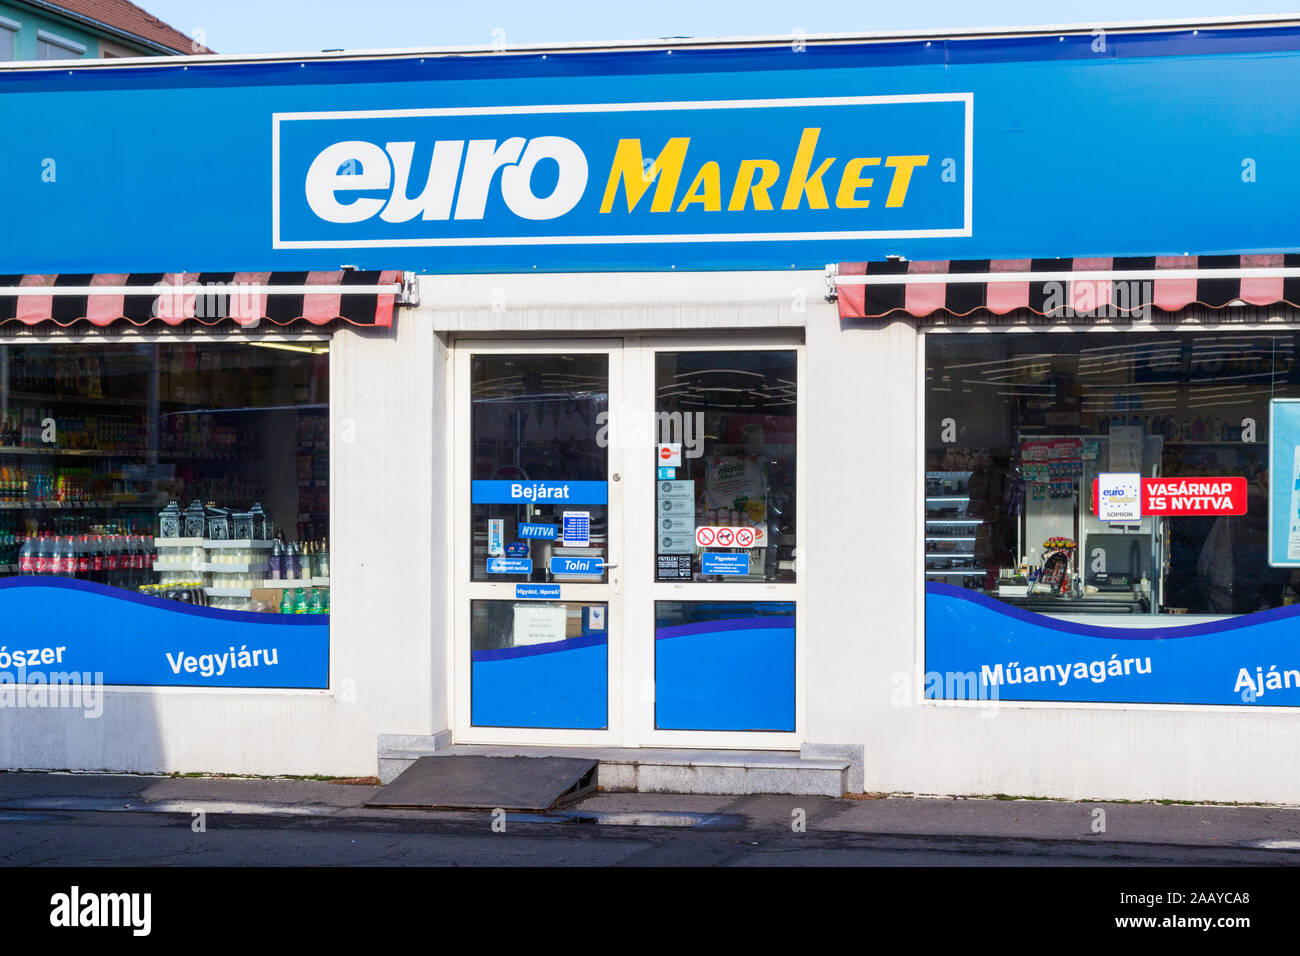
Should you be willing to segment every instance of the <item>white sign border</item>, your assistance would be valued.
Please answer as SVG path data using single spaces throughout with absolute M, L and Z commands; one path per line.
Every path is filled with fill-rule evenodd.
M 872 96 L 579 104 L 560 104 L 355 111 L 276 112 L 272 114 L 272 249 L 312 249 L 393 248 L 510 245 L 583 245 L 659 243 L 842 240 L 902 238 L 970 238 L 973 227 L 973 92 L 896 94 Z M 957 229 L 840 231 L 775 233 L 723 233 L 705 234 L 432 238 L 422 239 L 288 240 L 281 238 L 280 207 L 280 126 L 282 122 L 329 119 L 363 119 L 456 116 L 622 112 L 664 110 L 749 109 L 815 106 L 840 106 L 940 102 L 964 102 L 964 193 L 963 228 Z

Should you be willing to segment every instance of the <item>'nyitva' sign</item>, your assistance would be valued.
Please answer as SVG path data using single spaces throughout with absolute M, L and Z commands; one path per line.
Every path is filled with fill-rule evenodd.
M 1245 477 L 1231 477 L 1159 478 L 1142 478 L 1140 490 L 1140 516 L 1170 516 L 1245 515 L 1247 511 L 1247 487 Z M 1105 519 L 1098 505 L 1099 480 L 1094 480 L 1092 487 L 1092 511 Z

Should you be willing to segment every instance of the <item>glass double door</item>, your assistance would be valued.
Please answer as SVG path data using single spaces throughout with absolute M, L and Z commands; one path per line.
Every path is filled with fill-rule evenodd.
M 797 745 L 800 725 L 796 498 L 799 370 L 802 350 L 798 343 L 642 339 L 543 341 L 517 339 L 455 343 L 454 627 L 454 731 L 458 742 L 647 746 L 788 747 Z

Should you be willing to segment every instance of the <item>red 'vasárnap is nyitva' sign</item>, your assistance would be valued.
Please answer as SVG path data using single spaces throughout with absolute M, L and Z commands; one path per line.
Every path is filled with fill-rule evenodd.
M 1243 515 L 1247 514 L 1247 493 L 1246 478 L 1238 477 L 1144 478 L 1141 482 L 1141 513 L 1145 516 L 1178 516 Z M 1092 487 L 1092 510 L 1096 515 L 1097 483 L 1094 479 Z

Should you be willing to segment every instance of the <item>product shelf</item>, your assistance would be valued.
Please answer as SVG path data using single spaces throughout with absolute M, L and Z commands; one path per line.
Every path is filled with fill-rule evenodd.
M 132 448 L 118 450 L 96 449 L 81 449 L 61 448 L 57 446 L 0 446 L 0 455 L 11 455 L 73 457 L 134 457 L 150 455 L 150 451 Z
M 152 570 L 156 572 L 181 573 L 197 573 L 192 562 L 171 562 L 155 561 L 153 565 Z
M 51 510 L 73 511 L 106 508 L 133 509 L 153 509 L 158 502 L 146 501 L 132 501 L 110 500 L 74 502 L 46 501 L 0 502 L 0 510 L 36 511 Z
M 214 573 L 245 574 L 265 570 L 265 562 L 224 564 L 220 563 L 205 562 L 200 565 L 200 570 L 206 573 Z
M 250 597 L 252 588 L 230 588 L 204 587 L 203 590 L 209 597 Z
M 63 457 L 81 457 L 104 458 L 130 457 L 135 458 L 154 457 L 166 459 L 216 460 L 237 461 L 245 460 L 255 453 L 250 452 L 246 454 L 232 453 L 209 453 L 187 450 L 172 450 L 139 448 L 109 449 L 72 449 L 53 446 L 0 446 L 0 455 Z
M 233 539 L 229 540 L 209 539 L 201 539 L 199 546 L 208 549 L 231 549 L 262 550 L 272 550 L 276 541 L 264 541 L 248 539 Z

